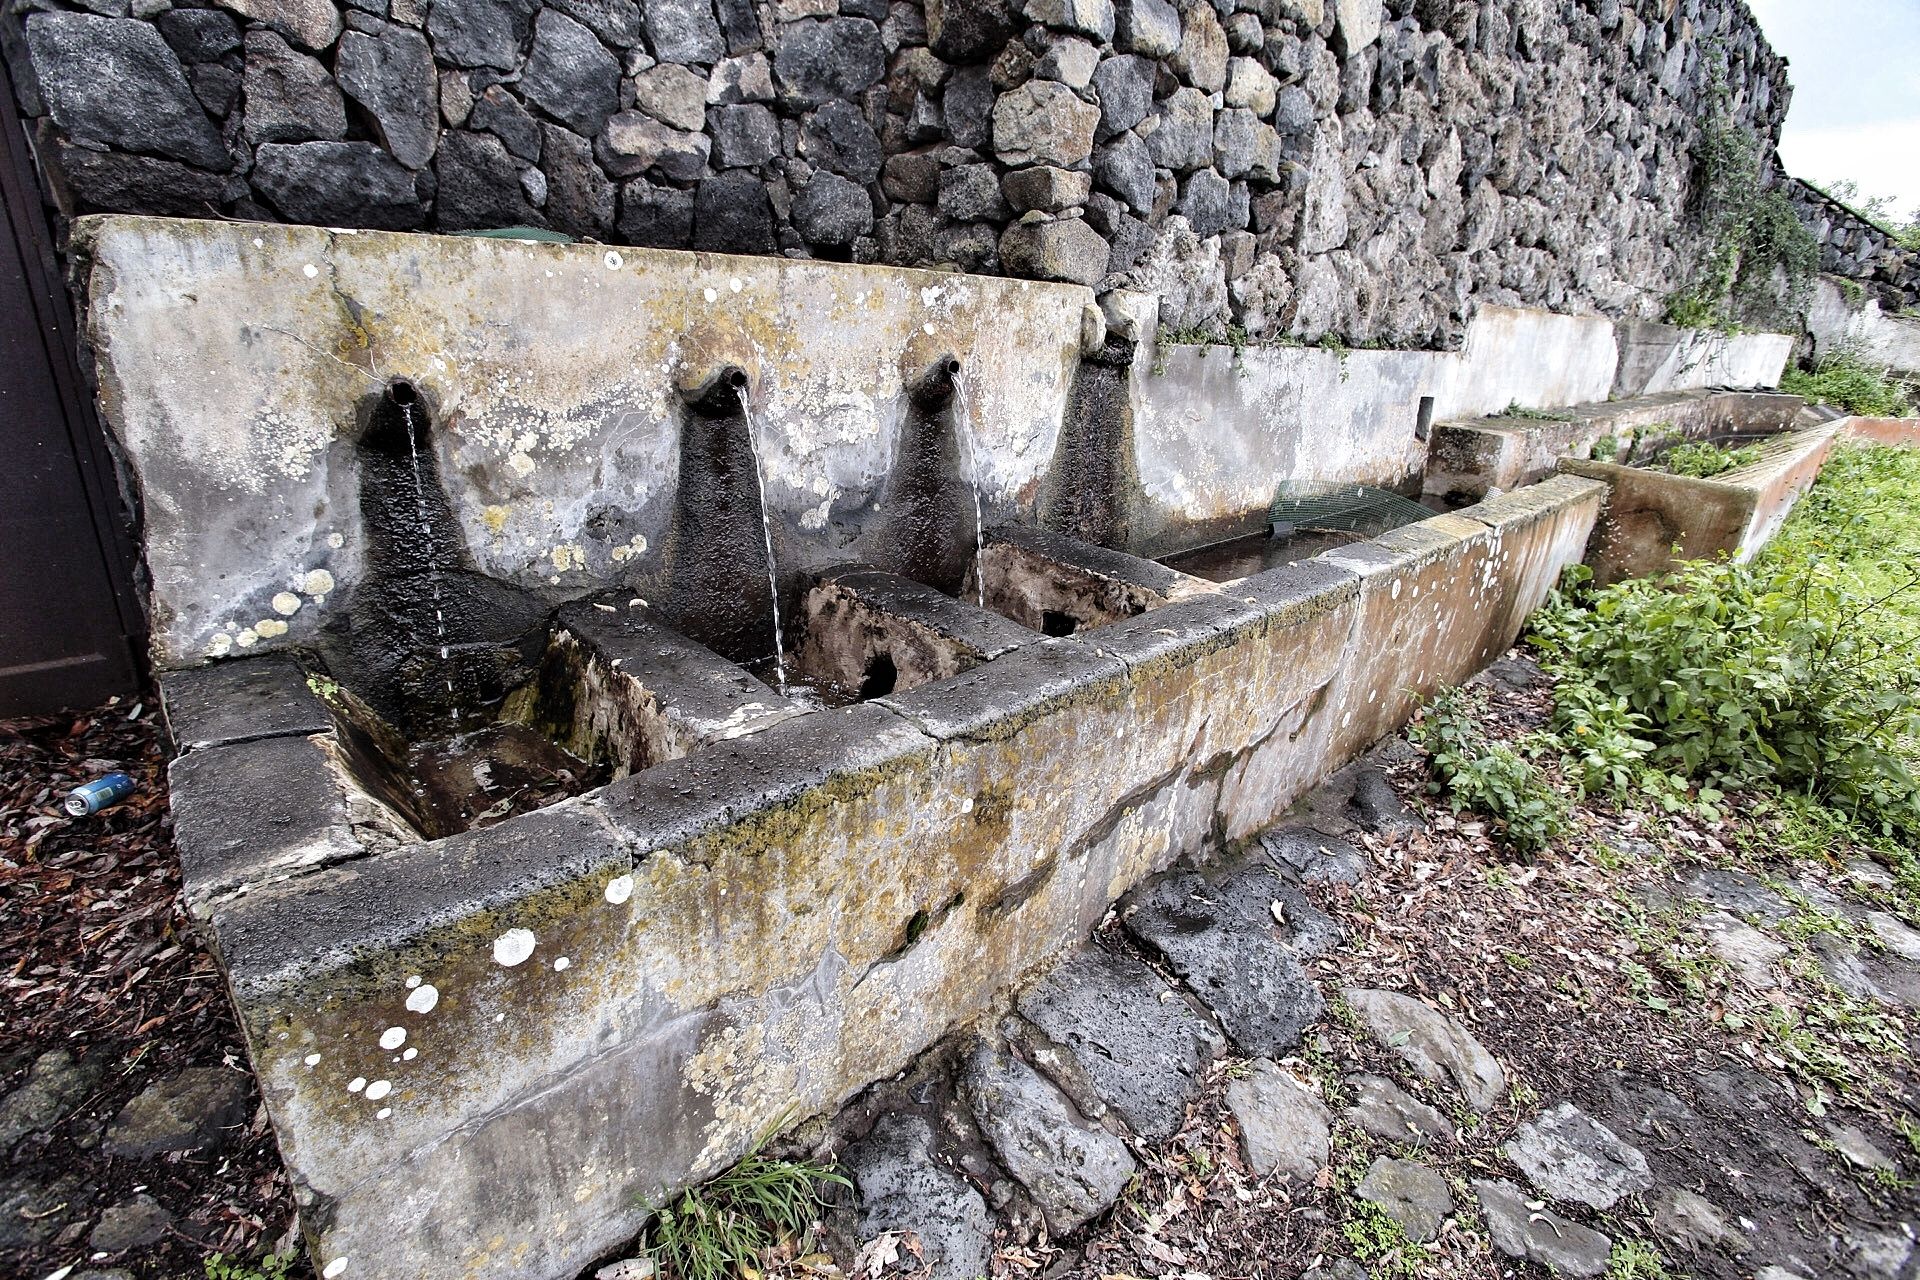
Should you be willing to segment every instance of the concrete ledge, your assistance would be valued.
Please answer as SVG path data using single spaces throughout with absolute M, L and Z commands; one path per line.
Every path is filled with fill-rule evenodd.
M 350 1277 L 567 1277 L 639 1228 L 647 1201 L 731 1163 L 778 1115 L 822 1112 L 894 1069 L 1090 931 L 1122 892 L 1185 853 L 1249 836 L 1406 715 L 1414 697 L 1467 674 L 1504 648 L 1557 567 L 1579 555 L 1600 499 L 1598 486 L 1566 478 L 1488 509 L 1438 517 L 1362 546 L 1199 593 L 1071 639 L 1037 640 L 962 673 L 862 706 L 793 717 L 611 783 L 599 791 L 460 836 L 381 849 L 219 901 L 211 916 L 252 1052 L 321 1266 L 346 1257 Z
M 1586 556 L 1600 584 L 1664 572 L 1680 561 L 1725 555 L 1741 562 L 1750 561 L 1777 531 L 1802 493 L 1813 483 L 1841 427 L 1837 422 L 1780 435 L 1764 444 L 1765 455 L 1758 461 L 1711 478 L 1677 476 L 1622 464 L 1568 459 L 1559 464 L 1565 472 L 1606 482 L 1611 492 Z
M 1842 432 L 1847 438 L 1875 444 L 1912 447 L 1920 445 L 1920 418 L 1869 418 L 1855 416 L 1842 420 Z
M 168 674 L 160 682 L 161 703 L 168 730 L 178 753 L 267 737 L 328 732 L 333 720 L 307 683 L 307 676 L 289 655 L 263 655 L 251 661 L 202 667 Z
M 1591 457 L 1598 446 L 1609 456 L 1632 460 L 1636 452 L 1679 436 L 1698 438 L 1729 431 L 1769 432 L 1787 430 L 1804 403 L 1800 398 L 1767 392 L 1686 391 L 1649 395 L 1622 401 L 1575 405 L 1554 418 L 1490 417 L 1435 425 L 1423 487 L 1427 495 L 1458 500 L 1492 496 L 1549 476 L 1561 457 Z

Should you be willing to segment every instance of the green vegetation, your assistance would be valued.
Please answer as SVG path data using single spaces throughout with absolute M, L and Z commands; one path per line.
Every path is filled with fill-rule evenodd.
M 205 1280 L 285 1280 L 296 1260 L 294 1255 L 267 1254 L 255 1265 L 228 1258 L 224 1253 L 214 1253 L 203 1260 Z
M 1753 130 L 1733 116 L 1723 63 L 1712 72 L 1712 103 L 1696 144 L 1689 211 L 1702 238 L 1702 254 L 1694 279 L 1668 298 L 1666 317 L 1671 324 L 1736 332 L 1743 323 L 1778 328 L 1799 311 L 1818 267 L 1818 245 L 1780 190 L 1764 191 L 1760 188 L 1759 150 Z
M 1709 441 L 1697 441 L 1680 444 L 1669 450 L 1661 459 L 1660 469 L 1675 475 L 1699 478 L 1709 478 L 1757 461 L 1762 454 L 1759 445 L 1749 445 L 1731 449 L 1724 448 Z
M 648 1251 L 664 1274 L 677 1280 L 725 1280 L 737 1274 L 753 1274 L 763 1269 L 762 1254 L 783 1243 L 804 1238 L 821 1212 L 820 1189 L 828 1184 L 851 1188 L 849 1180 L 828 1164 L 770 1158 L 762 1153 L 765 1139 L 732 1169 L 700 1187 L 687 1190 L 674 1205 L 658 1209 L 648 1229 Z
M 1560 410 L 1527 408 L 1520 406 L 1516 400 L 1499 412 L 1495 417 L 1548 421 L 1572 421 L 1572 414 Z
M 1354 1196 L 1349 1202 L 1354 1214 L 1341 1224 L 1342 1233 L 1359 1261 L 1367 1264 L 1370 1274 L 1378 1280 L 1409 1280 L 1422 1275 L 1434 1256 L 1432 1249 L 1410 1239 L 1401 1227 L 1377 1205 Z
M 1428 752 L 1435 778 L 1428 788 L 1437 794 L 1444 792 L 1456 812 L 1468 808 L 1491 817 L 1500 836 L 1519 854 L 1539 852 L 1564 830 L 1567 818 L 1567 801 L 1551 787 L 1541 771 L 1510 746 L 1490 740 L 1483 729 L 1487 699 L 1482 691 L 1457 686 L 1439 693 L 1409 730 L 1411 739 Z
M 1656 1248 L 1641 1240 L 1624 1240 L 1614 1243 L 1603 1280 L 1671 1280 L 1671 1273 L 1667 1270 L 1663 1257 Z
M 1804 397 L 1811 402 L 1829 404 L 1857 415 L 1873 417 L 1897 417 L 1914 414 L 1917 397 L 1914 385 L 1888 378 L 1885 370 L 1876 370 L 1852 356 L 1841 354 L 1819 361 L 1810 369 L 1791 368 L 1783 374 L 1779 388 L 1785 393 Z

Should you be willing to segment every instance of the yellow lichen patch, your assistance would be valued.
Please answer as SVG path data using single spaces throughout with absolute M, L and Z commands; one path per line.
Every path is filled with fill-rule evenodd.
M 490 505 L 483 508 L 482 519 L 490 533 L 496 536 L 502 535 L 511 514 L 510 508 L 504 505 Z

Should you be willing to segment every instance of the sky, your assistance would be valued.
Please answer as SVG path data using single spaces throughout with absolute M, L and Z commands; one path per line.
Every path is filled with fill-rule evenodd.
M 1774 51 L 1788 58 L 1793 95 L 1779 147 L 1783 164 L 1792 175 L 1821 185 L 1848 178 L 1857 184 L 1863 197 L 1886 195 L 1894 199 L 1893 213 L 1903 218 L 1920 211 L 1920 0 L 1747 0 Z

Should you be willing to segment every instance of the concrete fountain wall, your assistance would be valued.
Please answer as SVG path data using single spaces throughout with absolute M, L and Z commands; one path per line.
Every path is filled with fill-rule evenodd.
M 103 407 L 144 504 L 161 688 L 177 745 L 172 795 L 188 905 L 215 937 L 323 1276 L 563 1278 L 631 1236 L 666 1191 L 726 1167 L 772 1124 L 826 1110 L 900 1065 L 1089 930 L 1127 887 L 1185 854 L 1257 833 L 1314 783 L 1404 720 L 1420 694 L 1463 678 L 1502 650 L 1592 532 L 1605 486 L 1564 476 L 1292 566 L 1220 586 L 1029 527 L 994 530 L 970 573 L 997 617 L 843 562 L 891 555 L 886 493 L 910 375 L 950 349 L 968 368 L 991 525 L 1049 513 L 1072 445 L 1119 443 L 1147 513 L 1169 474 L 1244 465 L 1197 434 L 1182 460 L 1143 445 L 1135 359 L 1083 289 L 829 264 L 237 225 L 109 218 L 80 227 Z M 429 840 L 367 786 L 327 687 L 296 663 L 364 566 L 355 509 L 357 409 L 385 378 L 410 377 L 435 411 L 432 468 L 479 569 L 556 605 L 549 647 L 585 671 L 563 732 L 658 737 L 630 772 L 582 795 L 478 829 Z M 681 375 L 730 361 L 748 368 L 782 573 L 835 592 L 809 619 L 911 607 L 977 639 L 966 664 L 845 709 L 804 710 L 658 625 L 643 594 L 668 526 Z M 1113 586 L 1065 639 L 1022 629 L 1048 613 L 1016 597 L 1049 581 Z M 1374 449 L 1356 393 L 1346 449 Z M 1248 499 L 1219 487 L 1205 501 L 1244 515 Z M 1537 371 L 1504 396 L 1553 395 Z M 1396 467 L 1418 457 L 1403 441 L 1385 446 Z

